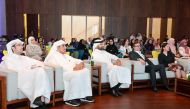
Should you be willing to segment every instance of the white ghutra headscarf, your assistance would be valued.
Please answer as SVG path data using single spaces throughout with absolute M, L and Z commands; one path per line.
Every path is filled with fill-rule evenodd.
M 57 47 L 61 45 L 65 45 L 66 44 L 63 40 L 59 40 L 59 41 L 54 42 L 53 46 L 51 47 L 53 48 L 51 48 L 49 53 L 45 59 L 45 62 L 49 60 L 55 53 L 56 51 L 57 53 Z
M 98 45 L 104 42 L 104 39 L 98 39 L 94 41 L 93 46 L 93 52 L 95 50 Z
M 12 48 L 15 44 L 24 44 L 24 42 L 20 41 L 22 40 L 16 39 L 11 41 L 6 45 L 7 49 L 8 55 L 13 55 L 14 54 Z

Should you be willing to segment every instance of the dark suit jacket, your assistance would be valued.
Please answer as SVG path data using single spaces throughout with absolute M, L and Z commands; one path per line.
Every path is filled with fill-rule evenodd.
M 133 51 L 131 51 L 130 53 L 129 51 L 129 56 L 130 60 L 136 60 L 136 61 L 140 58 L 144 60 L 146 62 L 150 65 L 154 65 L 149 59 L 145 57 L 145 59 L 143 59 L 144 58 L 140 56 L 137 52 Z

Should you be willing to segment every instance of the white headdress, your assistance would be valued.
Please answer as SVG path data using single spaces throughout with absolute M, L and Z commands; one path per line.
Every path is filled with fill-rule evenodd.
M 20 41 L 22 40 L 16 39 L 14 40 L 13 40 L 6 44 L 8 45 L 6 45 L 7 49 L 8 55 L 13 55 L 14 54 L 12 50 L 12 46 L 14 46 L 16 44 L 23 44 L 25 42 Z
M 167 43 L 171 45 L 171 44 L 174 45 L 175 41 L 175 39 L 173 38 L 169 38 L 167 41 Z
M 33 36 L 30 36 L 28 39 L 28 44 L 31 45 L 32 45 L 32 39 L 36 40 L 35 39 Z
M 93 46 L 93 50 L 95 50 L 98 45 L 103 42 L 105 41 L 102 39 L 97 39 L 96 41 L 95 39 Z
M 52 56 L 56 53 L 54 52 L 57 52 L 57 47 L 61 45 L 65 45 L 66 43 L 62 40 L 61 40 L 54 42 L 54 43 L 47 56 L 45 59 L 45 61 L 49 60 L 51 57 Z

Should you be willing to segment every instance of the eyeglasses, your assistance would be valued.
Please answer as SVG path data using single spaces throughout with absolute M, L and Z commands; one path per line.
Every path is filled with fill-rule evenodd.
M 135 45 L 137 46 L 133 46 L 136 47 L 140 47 L 140 45 Z
M 23 46 L 23 44 L 17 44 L 13 45 L 13 47 L 18 46 Z

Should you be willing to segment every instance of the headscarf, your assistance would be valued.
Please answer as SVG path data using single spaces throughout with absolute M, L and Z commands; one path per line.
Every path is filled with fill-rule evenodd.
M 188 42 L 186 41 L 188 40 L 184 39 L 180 42 L 180 47 L 183 47 L 185 49 L 185 53 L 188 54 L 189 54 L 189 49 L 187 45 L 184 44 Z
M 23 44 L 23 42 L 21 40 L 17 39 L 11 41 L 6 45 L 7 49 L 8 55 L 13 55 L 14 54 L 12 50 L 12 46 L 14 46 L 16 44 Z
M 93 46 L 93 50 L 95 50 L 97 46 L 103 42 L 105 41 L 102 39 L 96 39 L 94 42 Z
M 187 41 L 188 40 L 184 39 L 182 41 L 181 39 L 180 46 L 182 47 L 186 47 L 185 43 L 187 43 Z
M 167 41 L 168 44 L 172 53 L 174 53 L 176 56 L 176 48 L 174 44 L 175 44 L 175 39 L 173 38 L 169 38 Z
M 173 38 L 169 38 L 167 41 L 168 44 L 173 45 L 175 44 L 175 39 Z
M 49 53 L 45 59 L 45 61 L 49 60 L 57 51 L 57 47 L 61 45 L 65 45 L 66 43 L 62 40 L 61 40 L 54 42 L 54 43 L 52 47 L 49 52 Z
M 31 45 L 35 45 L 33 44 L 32 43 L 32 39 L 36 40 L 35 39 L 33 36 L 30 36 L 28 39 L 28 44 Z

